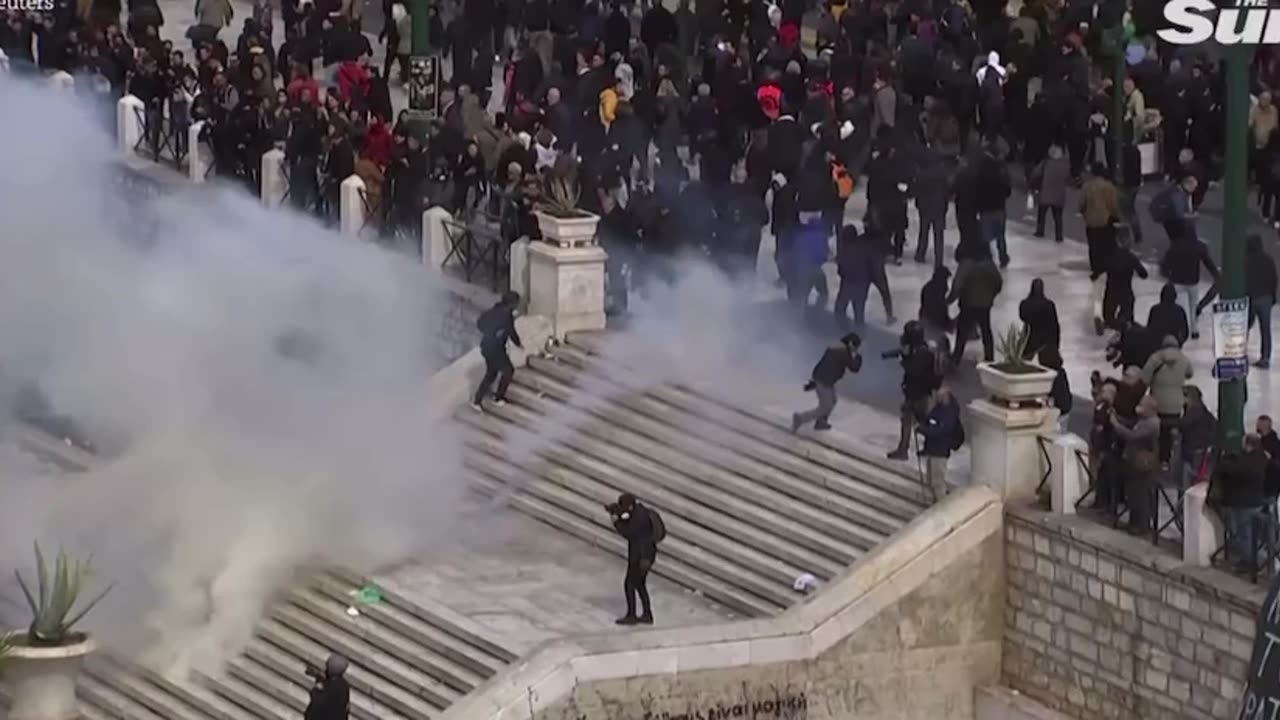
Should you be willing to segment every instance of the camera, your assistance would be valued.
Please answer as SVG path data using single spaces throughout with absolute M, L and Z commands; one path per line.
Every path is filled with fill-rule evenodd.
M 307 676 L 318 680 L 323 679 L 324 674 L 318 666 L 307 662 L 304 666 L 304 672 Z
M 613 517 L 624 520 L 630 519 L 630 511 L 621 507 L 619 503 L 615 502 L 604 505 L 605 510 Z

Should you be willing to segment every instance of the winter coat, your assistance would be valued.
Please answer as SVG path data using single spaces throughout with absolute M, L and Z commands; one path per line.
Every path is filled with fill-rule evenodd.
M 951 294 L 951 300 L 958 300 L 962 309 L 987 309 L 991 308 L 997 295 L 1002 291 L 1003 279 L 998 269 L 990 257 L 985 257 L 979 260 L 967 259 L 959 263 Z
M 1209 255 L 1208 250 L 1204 243 L 1193 237 L 1178 236 L 1166 252 L 1162 265 L 1168 280 L 1178 285 L 1195 285 L 1200 283 L 1202 266 L 1210 275 L 1216 278 L 1218 274 L 1218 268 Z
M 1179 348 L 1163 348 L 1150 357 L 1143 368 L 1143 382 L 1149 386 L 1157 404 L 1158 413 L 1162 415 L 1181 415 L 1184 403 L 1183 386 L 1193 375 L 1191 363 Z
M 234 13 L 231 3 L 227 0 L 199 0 L 196 7 L 197 24 L 219 28 L 225 27 L 230 24 Z
M 924 437 L 924 445 L 922 453 L 925 457 L 945 458 L 949 457 L 955 444 L 956 434 L 959 430 L 961 422 L 959 404 L 952 399 L 946 402 L 934 403 L 920 429 Z
M 1174 337 L 1180 346 L 1185 343 L 1189 335 L 1189 327 L 1186 312 L 1175 300 L 1166 300 L 1162 298 L 1161 302 L 1154 305 L 1150 309 L 1146 325 L 1150 332 L 1161 338 L 1168 336 Z
M 1277 299 L 1277 272 L 1275 264 L 1271 257 L 1262 251 L 1251 252 L 1247 255 L 1246 270 L 1246 294 L 1253 301 L 1270 298 L 1273 305 Z
M 1048 158 L 1038 167 L 1038 200 L 1041 206 L 1065 207 L 1067 190 L 1071 180 L 1070 161 L 1065 157 L 1059 158 Z
M 1119 205 L 1119 194 L 1114 184 L 1109 180 L 1103 177 L 1093 177 L 1086 181 L 1081 188 L 1081 210 L 1087 228 L 1107 227 L 1121 217 Z
M 1027 349 L 1036 352 L 1044 348 L 1058 349 L 1060 342 L 1060 326 L 1055 303 L 1042 295 L 1035 297 L 1026 297 L 1019 305 L 1019 317 L 1027 326 L 1029 330 Z

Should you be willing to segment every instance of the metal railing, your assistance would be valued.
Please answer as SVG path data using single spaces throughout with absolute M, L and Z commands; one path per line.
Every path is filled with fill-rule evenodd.
M 509 281 L 510 246 L 498 232 L 483 226 L 480 222 L 462 223 L 447 219 L 443 223 L 448 249 L 441 265 L 442 269 L 452 260 L 456 260 L 466 281 L 472 282 L 476 275 L 483 274 L 488 276 L 491 289 L 498 291 L 504 289 Z
M 149 157 L 156 162 L 166 162 L 179 167 L 184 165 L 189 151 L 186 133 L 188 126 L 182 125 L 175 126 L 163 107 L 159 108 L 134 107 L 135 115 L 142 131 L 133 148 L 134 152 Z

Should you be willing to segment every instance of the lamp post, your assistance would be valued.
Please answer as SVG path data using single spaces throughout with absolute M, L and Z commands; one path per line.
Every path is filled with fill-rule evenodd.
M 1250 106 L 1249 85 L 1249 70 L 1253 47 L 1238 44 L 1226 47 L 1225 118 L 1224 202 L 1222 228 L 1221 276 L 1219 286 L 1221 301 L 1239 300 L 1245 297 L 1245 238 L 1247 218 L 1248 174 L 1248 118 Z M 1243 436 L 1246 387 L 1245 378 L 1224 378 L 1220 374 L 1218 392 L 1218 418 L 1219 448 L 1239 448 Z

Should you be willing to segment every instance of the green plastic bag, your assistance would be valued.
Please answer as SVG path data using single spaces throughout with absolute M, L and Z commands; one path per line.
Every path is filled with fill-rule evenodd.
M 371 583 L 367 583 L 351 593 L 358 603 L 365 605 L 374 605 L 382 602 L 382 590 L 376 585 Z

